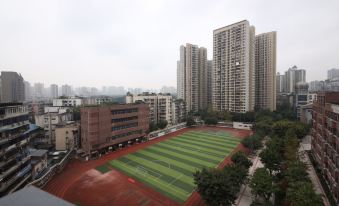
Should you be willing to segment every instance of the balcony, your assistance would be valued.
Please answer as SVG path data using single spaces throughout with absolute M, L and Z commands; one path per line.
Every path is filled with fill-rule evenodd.
M 30 156 L 25 157 L 23 160 L 22 160 L 14 165 L 8 170 L 4 172 L 1 174 L 0 175 L 0 180 L 1 180 L 9 175 L 19 168 L 20 166 L 24 164 L 28 161 L 30 160 Z

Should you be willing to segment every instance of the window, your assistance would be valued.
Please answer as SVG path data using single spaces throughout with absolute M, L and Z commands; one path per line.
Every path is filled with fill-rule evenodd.
M 127 125 L 116 126 L 112 127 L 112 131 L 114 131 L 126 129 L 134 127 L 137 127 L 138 125 L 137 121 L 136 123 L 126 124 Z

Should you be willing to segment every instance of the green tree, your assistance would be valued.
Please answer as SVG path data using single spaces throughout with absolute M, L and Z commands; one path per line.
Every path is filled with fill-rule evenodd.
M 274 183 L 273 177 L 266 168 L 258 168 L 254 173 L 250 181 L 249 185 L 251 189 L 252 194 L 256 196 L 254 197 L 259 197 L 257 196 L 264 198 L 267 203 L 270 199 L 273 193 L 277 191 L 277 187 Z
M 293 127 L 293 123 L 291 121 L 285 120 L 281 120 L 276 122 L 275 122 L 272 127 L 273 133 L 275 135 L 279 137 L 284 137 L 286 132 L 289 128 Z
M 229 111 L 225 110 L 224 111 L 218 112 L 218 113 L 217 115 L 219 120 L 231 121 L 232 119 L 232 115 Z
M 152 132 L 158 130 L 158 128 L 156 124 L 152 122 L 150 122 L 149 125 L 149 132 Z
M 290 182 L 291 184 L 298 181 L 303 182 L 308 182 L 310 181 L 306 169 L 307 169 L 306 165 L 302 162 L 298 160 L 295 162 L 293 162 L 289 164 L 285 176 L 289 184 Z
M 160 120 L 157 125 L 158 128 L 163 129 L 167 126 L 168 122 L 165 120 Z
M 297 161 L 298 159 L 297 153 L 299 148 L 299 141 L 292 132 L 292 134 L 290 134 L 292 130 L 288 130 L 286 134 L 287 134 L 285 138 L 285 146 L 284 157 L 287 162 L 287 164 L 292 163 Z
M 248 137 L 247 137 L 242 140 L 241 142 L 244 146 L 252 151 L 256 150 L 262 147 L 262 144 L 260 138 L 257 136 L 253 135 Z
M 257 201 L 259 200 L 256 200 L 252 202 L 250 206 L 272 206 L 274 205 L 270 202 L 268 201 L 262 202 L 264 203 Z
M 263 136 L 265 136 L 271 134 L 272 130 L 272 120 L 271 122 L 270 118 L 263 118 L 262 120 L 258 121 L 257 120 L 254 126 L 254 129 L 257 134 Z
M 188 116 L 190 117 L 187 117 L 186 121 L 186 125 L 189 127 L 195 125 L 196 123 L 193 117 L 192 116 Z
M 215 118 L 213 117 L 209 117 L 205 119 L 205 124 L 210 125 L 216 125 L 218 122 L 219 121 Z
M 311 182 L 302 182 L 298 181 L 300 182 L 295 182 L 289 186 L 287 193 L 287 197 L 289 201 L 291 206 L 320 206 L 324 205 L 323 202 L 321 195 L 315 193 L 313 186 Z
M 309 125 L 299 122 L 297 122 L 293 125 L 292 129 L 293 127 L 294 132 L 297 137 L 297 138 L 301 139 L 303 138 L 309 133 L 310 127 Z
M 267 146 L 259 155 L 262 162 L 272 175 L 274 171 L 279 171 L 282 161 L 283 160 L 281 155 L 279 152 L 279 148 L 277 147 L 269 147 Z
M 243 168 L 232 165 L 228 165 L 223 169 L 213 169 L 215 168 L 208 169 L 204 168 L 200 171 L 194 172 L 194 181 L 197 187 L 198 192 L 205 201 L 207 205 L 216 206 L 231 206 L 237 198 L 237 193 L 239 192 L 240 188 L 247 176 L 247 171 Z
M 78 106 L 76 107 L 74 107 L 73 110 L 73 120 L 76 121 L 80 121 L 81 117 L 80 111 L 80 107 Z
M 243 167 L 248 170 L 252 165 L 252 163 L 243 152 L 239 151 L 237 152 L 236 153 L 232 155 L 231 159 L 232 161 L 235 165 Z

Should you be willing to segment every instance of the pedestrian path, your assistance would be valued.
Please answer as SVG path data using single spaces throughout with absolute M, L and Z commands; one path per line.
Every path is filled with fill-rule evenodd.
M 238 206 L 250 206 L 253 201 L 252 195 L 251 192 L 250 187 L 246 184 L 241 187 L 240 192 L 238 198 L 235 202 L 235 205 Z M 253 165 L 250 167 L 249 172 L 249 176 L 252 176 L 256 169 L 264 167 L 261 161 L 260 160 L 259 153 L 260 155 L 261 150 L 257 152 L 257 154 L 252 160 Z

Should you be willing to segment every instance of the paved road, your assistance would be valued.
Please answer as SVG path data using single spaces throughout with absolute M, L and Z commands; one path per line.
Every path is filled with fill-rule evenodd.
M 241 187 L 240 194 L 238 198 L 235 202 L 236 204 L 234 205 L 239 206 L 248 206 L 252 203 L 254 198 L 252 198 L 252 195 L 249 186 L 246 184 Z M 249 176 L 253 175 L 254 171 L 258 168 L 260 168 L 264 167 L 258 155 L 256 155 L 252 160 L 253 164 L 249 170 Z M 258 154 L 262 151 L 258 151 L 257 154 Z

